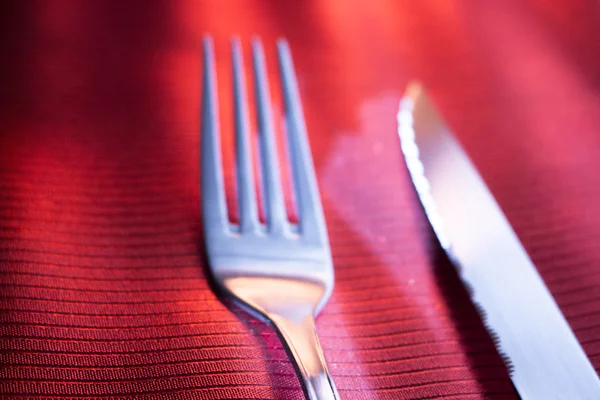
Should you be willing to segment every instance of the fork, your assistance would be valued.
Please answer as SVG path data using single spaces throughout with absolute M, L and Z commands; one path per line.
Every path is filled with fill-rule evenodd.
M 313 400 L 338 400 L 339 396 L 328 368 L 316 331 L 315 318 L 330 297 L 334 282 L 333 266 L 325 221 L 321 204 L 292 59 L 286 40 L 279 40 L 277 44 L 282 91 L 286 112 L 286 129 L 299 223 L 293 224 L 288 220 L 285 208 L 277 150 L 274 137 L 273 120 L 263 47 L 259 39 L 252 40 L 252 48 L 256 106 L 260 148 L 259 154 L 265 198 L 266 223 L 262 224 L 259 219 L 248 132 L 248 106 L 241 46 L 238 39 L 232 40 L 232 52 L 239 224 L 230 224 L 226 207 L 218 116 L 217 83 L 212 39 L 205 36 L 203 45 L 204 61 L 202 104 L 202 161 L 201 165 L 202 207 L 205 243 L 209 266 L 215 283 L 223 293 L 237 301 L 247 311 L 269 322 L 278 333 L 298 373 L 306 398 Z

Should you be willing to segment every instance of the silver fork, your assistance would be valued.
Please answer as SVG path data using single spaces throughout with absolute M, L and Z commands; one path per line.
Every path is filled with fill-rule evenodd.
M 261 168 L 263 176 L 265 199 L 266 225 L 259 223 L 248 133 L 248 111 L 241 45 L 236 38 L 232 44 L 238 199 L 240 220 L 239 226 L 229 222 L 226 208 L 222 166 L 216 88 L 217 84 L 212 39 L 208 36 L 204 40 L 204 60 L 202 116 L 202 205 L 205 241 L 210 269 L 215 282 L 222 291 L 236 300 L 250 312 L 270 322 L 282 340 L 299 374 L 305 395 L 309 400 L 335 400 L 339 398 L 318 339 L 314 319 L 330 297 L 334 282 L 333 268 L 325 221 L 321 204 L 292 60 L 288 45 L 283 39 L 277 43 L 282 90 L 286 111 L 286 126 L 299 220 L 298 224 L 292 224 L 288 221 L 284 204 L 278 160 L 273 130 L 273 119 L 263 49 L 260 40 L 253 40 L 252 45 L 257 117 L 260 142 Z

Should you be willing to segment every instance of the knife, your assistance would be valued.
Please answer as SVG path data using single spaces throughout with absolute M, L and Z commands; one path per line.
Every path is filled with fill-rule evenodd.
M 523 400 L 575 400 L 600 399 L 600 379 L 542 279 L 494 198 L 463 149 L 435 108 L 421 84 L 415 81 L 409 85 L 401 101 L 398 116 L 398 133 L 407 167 L 428 219 L 439 241 L 467 287 L 497 348 L 507 367 L 514 386 Z

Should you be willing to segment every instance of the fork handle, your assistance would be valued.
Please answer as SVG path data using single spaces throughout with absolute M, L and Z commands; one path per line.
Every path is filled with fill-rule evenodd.
M 322 348 L 318 340 L 314 318 L 312 314 L 307 315 L 301 318 L 290 319 L 277 315 L 268 315 L 275 327 L 294 359 L 298 368 L 303 381 L 302 384 L 307 400 L 339 400 L 340 398 L 332 378 L 327 367 Z

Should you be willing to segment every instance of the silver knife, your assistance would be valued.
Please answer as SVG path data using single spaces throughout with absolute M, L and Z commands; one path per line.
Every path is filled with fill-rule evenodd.
M 477 305 L 486 326 L 508 368 L 510 376 L 522 400 L 575 400 L 600 399 L 600 379 L 515 233 L 485 183 L 419 83 L 410 83 L 401 102 L 398 114 L 398 133 L 408 169 L 424 209 L 440 243 L 457 269 L 463 281 L 470 289 L 473 302 Z

